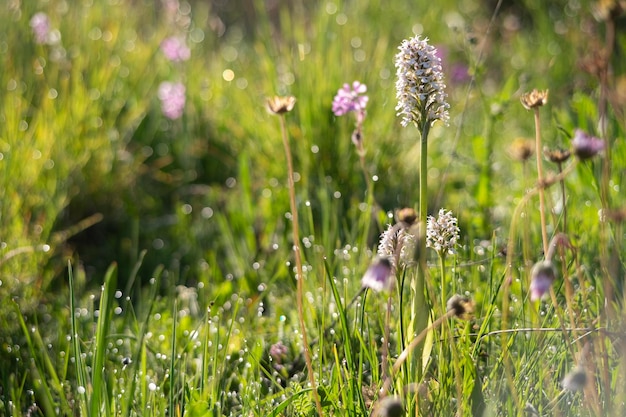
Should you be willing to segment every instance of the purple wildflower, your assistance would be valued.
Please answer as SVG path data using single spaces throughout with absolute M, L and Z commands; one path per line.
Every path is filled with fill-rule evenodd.
M 168 118 L 173 120 L 181 117 L 185 106 L 185 86 L 181 83 L 164 82 L 160 84 L 158 91 L 158 96 L 161 101 L 161 106 L 163 114 Z
M 281 342 L 277 342 L 270 347 L 269 353 L 272 358 L 275 362 L 280 364 L 287 355 L 288 351 L 288 348 Z
M 392 275 L 392 265 L 389 258 L 383 257 L 381 258 L 377 258 L 369 267 L 362 278 L 362 286 L 373 290 L 377 292 L 384 290 L 390 290 L 393 284 Z
M 178 62 L 187 61 L 190 57 L 190 50 L 186 44 L 184 39 L 177 37 L 173 36 L 167 38 L 163 40 L 160 46 L 163 53 L 167 59 L 173 62 Z
M 592 136 L 580 129 L 576 129 L 572 143 L 573 148 L 576 155 L 580 160 L 584 160 L 592 158 L 604 149 L 606 145 L 604 141 L 598 138 Z
M 333 100 L 332 107 L 332 111 L 337 117 L 353 111 L 357 113 L 358 117 L 362 117 L 364 111 L 369 99 L 365 94 L 367 91 L 367 86 L 358 81 L 354 81 L 351 86 L 347 83 L 343 85 L 343 87 L 339 89 Z
M 39 44 L 44 44 L 48 42 L 48 38 L 50 33 L 50 21 L 47 15 L 43 12 L 39 12 L 32 16 L 30 21 L 30 25 L 33 31 L 35 37 L 35 41 Z
M 529 290 L 530 292 L 530 300 L 535 301 L 544 297 L 549 290 L 556 277 L 556 270 L 552 262 L 548 260 L 544 260 L 535 264 L 531 272 L 531 281 Z

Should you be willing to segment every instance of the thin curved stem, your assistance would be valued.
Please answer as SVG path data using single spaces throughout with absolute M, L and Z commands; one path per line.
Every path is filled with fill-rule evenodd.
M 535 135 L 537 168 L 538 180 L 539 184 L 542 184 L 544 180 L 543 175 L 543 171 L 541 155 L 542 155 L 541 139 L 540 126 L 539 107 L 534 107 Z M 546 218 L 545 207 L 545 194 L 542 186 L 539 190 L 541 227 L 544 256 L 548 251 L 548 242 Z
M 288 186 L 290 198 L 290 208 L 292 216 L 292 226 L 293 246 L 295 254 L 297 281 L 297 293 L 296 297 L 299 325 L 303 340 L 304 356 L 314 399 L 319 416 L 323 416 L 323 411 L 316 387 L 316 383 L 312 363 L 309 344 L 307 338 L 306 324 L 304 320 L 303 303 L 303 281 L 304 279 L 301 256 L 301 250 L 299 242 L 299 226 L 295 192 L 293 163 L 287 133 L 285 118 L 284 114 L 280 114 L 280 121 L 283 143 L 287 160 L 288 176 Z

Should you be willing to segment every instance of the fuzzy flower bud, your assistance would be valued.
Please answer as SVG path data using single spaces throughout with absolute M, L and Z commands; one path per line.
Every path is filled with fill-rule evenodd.
M 393 284 L 392 275 L 392 266 L 390 260 L 387 258 L 379 258 L 373 262 L 367 270 L 362 278 L 362 287 L 369 288 L 377 292 L 391 289 Z
M 577 157 L 581 160 L 589 159 L 593 157 L 604 149 L 606 145 L 604 141 L 598 138 L 592 136 L 580 129 L 576 129 L 572 142 L 572 146 Z
M 535 301 L 542 298 L 549 290 L 556 277 L 556 269 L 553 263 L 548 260 L 544 260 L 535 264 L 531 272 L 531 281 L 529 289 L 530 293 L 530 300 Z
M 397 70 L 396 95 L 398 102 L 396 107 L 397 115 L 402 117 L 401 125 L 406 127 L 410 123 L 415 123 L 419 128 L 423 128 L 424 124 L 440 120 L 447 125 L 449 119 L 447 97 L 445 90 L 444 78 L 440 60 L 436 48 L 430 45 L 427 38 L 421 40 L 419 35 L 410 39 L 403 41 L 399 48 L 400 52 L 395 56 L 395 65 Z
M 435 250 L 439 255 L 450 254 L 454 254 L 459 239 L 460 230 L 458 226 L 458 220 L 453 215 L 451 211 L 447 211 L 443 208 L 439 210 L 438 217 L 428 216 L 427 220 L 426 235 L 426 247 L 429 247 Z
M 582 391 L 587 383 L 588 378 L 586 373 L 584 369 L 579 366 L 574 369 L 567 374 L 562 381 L 562 385 L 564 389 L 573 392 Z

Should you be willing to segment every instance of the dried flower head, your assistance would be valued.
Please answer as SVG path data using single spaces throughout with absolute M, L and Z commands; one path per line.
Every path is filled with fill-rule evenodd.
M 377 292 L 385 290 L 389 290 L 393 287 L 392 272 L 392 266 L 391 261 L 387 258 L 381 257 L 383 258 L 378 258 L 369 266 L 361 280 L 362 287 L 369 288 Z
M 564 389 L 570 391 L 575 392 L 583 390 L 588 380 L 587 375 L 585 371 L 582 367 L 578 366 L 573 370 L 566 375 L 562 381 L 562 385 Z
M 407 207 L 399 210 L 398 211 L 396 215 L 398 221 L 404 223 L 408 225 L 410 225 L 414 224 L 417 219 L 418 216 L 416 210 L 412 208 Z
M 512 157 L 517 160 L 523 162 L 527 161 L 533 154 L 534 150 L 534 143 L 528 140 L 521 138 L 516 138 L 511 144 L 509 148 L 509 152 Z
M 523 106 L 528 110 L 535 108 L 540 107 L 546 104 L 548 100 L 548 94 L 549 90 L 539 91 L 537 89 L 533 89 L 532 91 L 524 94 L 519 98 Z
M 402 222 L 395 225 L 389 225 L 387 229 L 381 235 L 378 250 L 378 257 L 390 260 L 394 272 L 397 268 L 396 259 L 399 259 L 401 267 L 410 265 L 413 261 L 413 256 L 415 248 L 416 238 Z
M 173 120 L 181 117 L 183 113 L 186 101 L 185 92 L 186 90 L 184 85 L 179 82 L 174 83 L 170 82 L 163 82 L 159 85 L 158 96 L 161 101 L 161 108 L 164 115 L 168 118 Z
M 190 57 L 190 49 L 186 44 L 184 39 L 176 36 L 166 38 L 160 45 L 161 50 L 165 56 L 168 60 L 174 62 L 178 62 L 187 61 Z
M 553 149 L 544 148 L 543 152 L 546 157 L 549 161 L 554 163 L 561 164 L 569 159 L 571 155 L 571 151 L 562 149 L 561 148 Z
M 333 113 L 337 116 L 341 116 L 347 113 L 352 112 L 363 113 L 370 97 L 364 94 L 367 92 L 367 86 L 358 81 L 354 81 L 351 86 L 347 83 L 343 85 L 343 87 L 339 89 L 333 100 L 332 107 Z
M 531 280 L 529 289 L 530 293 L 530 300 L 533 301 L 540 299 L 546 295 L 555 279 L 557 273 L 554 264 L 548 260 L 544 260 L 536 263 L 533 267 L 531 273 Z
M 379 400 L 376 405 L 372 414 L 372 416 L 381 417 L 400 417 L 405 415 L 405 409 L 402 401 L 400 398 L 393 396 L 395 397 L 385 397 Z
M 269 112 L 275 114 L 283 114 L 291 111 L 295 107 L 296 98 L 292 96 L 275 96 L 272 98 L 268 98 L 266 104 Z
M 432 123 L 438 119 L 447 125 L 449 118 L 447 98 L 445 91 L 444 77 L 441 65 L 441 60 L 437 54 L 436 48 L 429 44 L 427 38 L 421 39 L 419 35 L 402 42 L 399 48 L 400 52 L 395 56 L 395 65 L 397 70 L 396 95 L 398 102 L 396 107 L 397 115 L 402 117 L 401 126 L 406 126 L 411 123 L 415 123 L 419 128 L 423 128 L 425 123 Z
M 456 294 L 451 297 L 447 300 L 446 307 L 447 311 L 453 311 L 455 317 L 465 320 L 470 320 L 473 315 L 474 311 L 474 304 L 472 300 L 468 297 Z
M 606 143 L 600 139 L 592 136 L 580 129 L 576 129 L 572 143 L 573 151 L 580 160 L 584 160 L 592 158 L 600 152 L 605 149 Z
M 443 208 L 439 210 L 438 217 L 428 216 L 427 220 L 426 235 L 426 247 L 429 247 L 435 250 L 439 255 L 454 254 L 459 238 L 460 230 L 458 226 L 458 220 L 453 215 L 451 211 L 447 211 Z

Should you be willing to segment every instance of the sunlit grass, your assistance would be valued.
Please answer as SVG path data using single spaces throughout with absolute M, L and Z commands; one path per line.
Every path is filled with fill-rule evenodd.
M 9 1 L 0 10 L 0 143 L 0 359 L 0 414 L 20 416 L 93 415 L 272 415 L 315 415 L 314 388 L 326 415 L 369 415 L 384 395 L 400 397 L 407 409 L 426 415 L 543 415 L 622 416 L 626 407 L 624 331 L 624 169 L 626 161 L 624 138 L 624 35 L 617 30 L 608 72 L 598 73 L 615 20 L 602 20 L 594 2 L 542 2 L 500 6 L 497 2 L 295 1 L 268 11 L 264 2 L 246 2 L 246 20 L 254 10 L 254 25 L 243 27 L 236 10 L 222 10 L 209 2 L 184 2 L 168 12 L 167 1 Z M 475 303 L 473 320 L 446 319 L 428 337 L 429 352 L 421 381 L 392 368 L 409 342 L 410 293 L 361 291 L 361 278 L 373 260 L 380 235 L 402 207 L 418 207 L 420 149 L 415 130 L 402 129 L 396 116 L 394 55 L 401 40 L 420 33 L 443 51 L 451 120 L 450 127 L 434 124 L 428 142 L 428 214 L 450 209 L 459 220 L 460 244 L 443 261 L 430 249 L 420 255 L 427 263 L 425 293 L 431 324 L 445 313 L 445 300 L 454 293 L 470 297 Z M 575 128 L 606 139 L 608 149 L 590 160 L 577 162 L 573 155 L 561 167 L 544 160 L 546 238 L 564 233 L 570 246 L 558 246 L 552 258 L 558 274 L 546 299 L 530 302 L 531 266 L 544 259 L 535 154 L 525 163 L 512 157 L 511 144 L 534 137 L 533 114 L 522 107 L 518 97 L 534 88 L 551 91 L 540 113 L 542 145 L 569 150 Z M 293 152 L 303 271 L 303 310 L 317 388 L 310 387 L 296 306 L 295 264 L 286 167 L 278 124 L 264 108 L 267 96 L 295 95 L 296 105 L 285 121 Z M 330 104 L 339 87 L 356 79 L 368 86 L 369 101 L 363 126 L 364 168 L 351 140 L 354 119 L 333 116 Z M 163 81 L 182 82 L 187 92 L 183 116 L 172 120 L 162 114 L 157 88 Z M 188 61 L 169 63 L 159 48 L 163 38 L 182 34 L 192 54 Z M 29 22 L 35 12 L 45 12 L 60 36 L 55 42 L 36 44 Z M 563 380 L 574 370 L 584 369 L 587 382 L 577 390 Z M 396 274 L 408 282 L 413 266 Z

